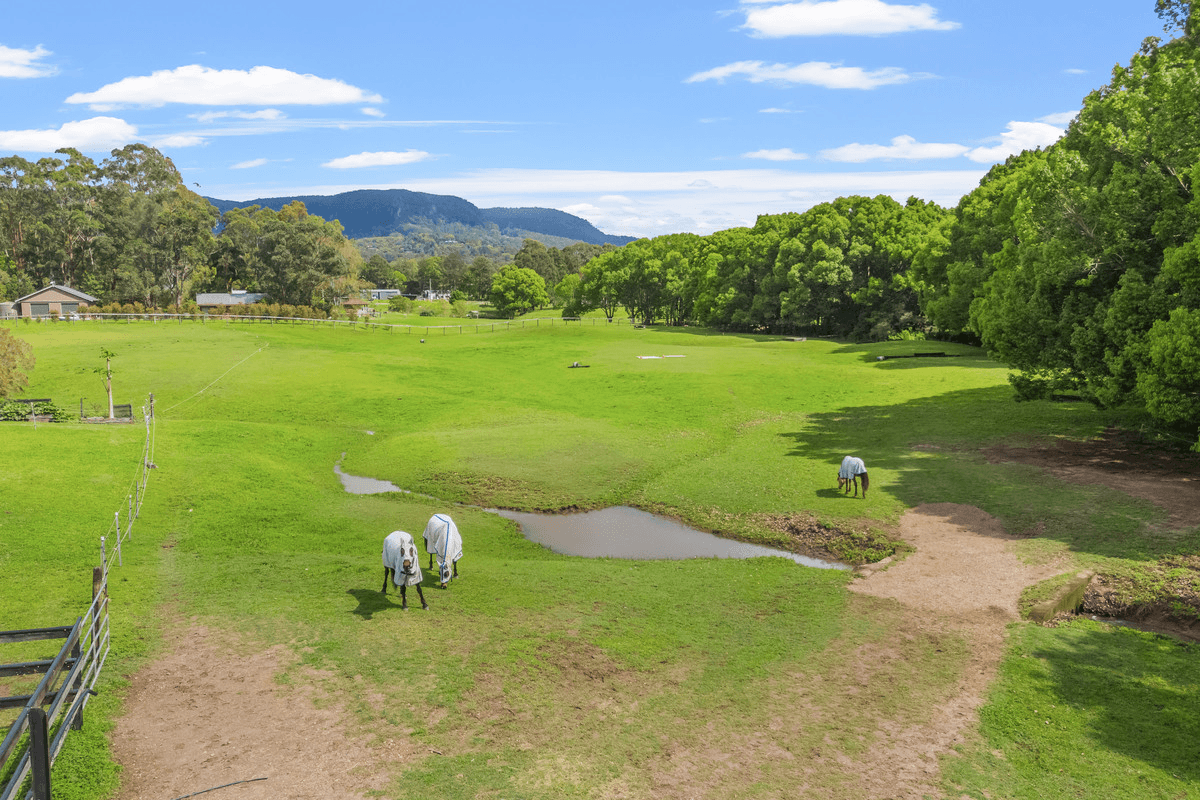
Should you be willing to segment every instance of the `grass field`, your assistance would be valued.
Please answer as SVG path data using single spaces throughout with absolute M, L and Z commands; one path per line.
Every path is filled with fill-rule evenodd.
M 1113 420 L 1082 404 L 1013 403 L 1004 368 L 965 346 L 941 345 L 956 358 L 876 361 L 922 347 L 727 335 L 698 330 L 545 326 L 421 335 L 325 327 L 141 322 L 17 325 L 38 360 L 26 396 L 50 397 L 66 408 L 101 405 L 100 347 L 113 351 L 115 400 L 137 404 L 155 394 L 157 471 L 113 589 L 114 653 L 94 718 L 57 767 L 56 798 L 110 797 L 119 777 L 103 743 L 128 676 L 159 649 L 163 625 L 195 618 L 267 646 L 284 642 L 299 658 L 285 680 L 301 680 L 315 667 L 367 736 L 399 731 L 446 755 L 397 770 L 387 796 L 424 796 L 434 780 L 442 797 L 654 797 L 679 750 L 750 759 L 752 775 L 700 759 L 690 777 L 695 793 L 713 797 L 785 797 L 802 784 L 812 797 L 857 797 L 852 769 L 809 770 L 810 753 L 831 750 L 852 763 L 886 726 L 916 725 L 953 687 L 966 655 L 954 635 L 925 636 L 906 628 L 901 608 L 848 595 L 846 573 L 805 569 L 781 560 L 630 562 L 562 557 L 528 542 L 502 518 L 466 507 L 453 510 L 465 539 L 464 577 L 448 592 L 428 591 L 432 612 L 408 611 L 378 593 L 380 540 L 397 527 L 419 534 L 429 516 L 452 502 L 531 509 L 637 505 L 739 537 L 780 544 L 760 515 L 810 513 L 829 524 L 890 529 L 906 509 L 927 501 L 975 504 L 1018 532 L 1044 522 L 1047 534 L 1022 545 L 1029 560 L 1068 554 L 1080 565 L 1134 569 L 1165 554 L 1196 549 L 1196 532 L 1153 533 L 1163 512 L 1111 490 L 1045 483 L 1031 466 L 986 463 L 981 447 L 1094 436 Z M 1198 669 L 1194 647 L 1158 659 L 1153 635 L 1075 626 L 1053 630 L 1020 625 L 976 741 L 943 767 L 947 790 L 979 797 L 1164 797 L 1200 791 L 1194 729 Z M 143 426 L 4 423 L 0 436 L 11 459 L 0 480 L 0 628 L 33 627 L 71 622 L 87 599 L 101 535 L 124 500 L 142 448 Z M 1105 672 L 1079 696 L 1068 676 L 1094 662 L 1098 649 L 1126 679 L 1115 691 L 1141 704 L 1135 683 L 1160 687 L 1151 702 L 1177 710 L 1141 719 L 1140 739 L 1176 742 L 1171 755 L 1156 755 L 1119 737 L 1128 717 L 1097 707 Z M 834 489 L 836 465 L 851 451 L 866 458 L 873 482 L 869 500 L 848 499 Z M 345 472 L 388 480 L 423 495 L 348 496 L 332 471 L 340 458 Z M 874 647 L 898 654 L 873 668 L 868 691 L 851 693 L 813 688 L 844 685 L 856 654 Z M 1052 767 L 1108 762 L 1118 751 L 1132 784 L 1081 766 L 1057 783 L 1038 776 Z M 1055 700 L 1064 711 L 1064 751 L 1030 741 L 1045 734 L 1040 710 Z M 767 722 L 782 756 L 767 758 L 753 750 Z M 1039 651 L 1040 674 L 1023 669 L 1030 650 Z

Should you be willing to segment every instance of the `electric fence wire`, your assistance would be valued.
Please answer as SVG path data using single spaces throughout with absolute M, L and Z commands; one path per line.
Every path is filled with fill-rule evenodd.
M 114 554 L 120 560 L 120 546 L 127 540 L 131 539 L 134 520 L 139 516 L 148 482 L 148 474 L 153 465 L 153 451 L 156 429 L 156 420 L 148 411 L 153 407 L 149 399 L 142 409 L 147 426 L 140 457 L 140 462 L 134 470 L 134 475 L 128 485 L 126 501 L 113 515 L 102 539 L 102 565 L 107 574 Z M 125 524 L 120 523 L 122 511 L 126 516 Z M 111 542 L 114 546 L 110 551 L 105 545 Z M 112 538 L 115 530 L 115 539 Z
M 235 369 L 243 364 L 251 358 L 269 347 L 269 342 L 257 350 L 231 367 L 207 385 L 191 396 L 166 409 L 163 413 L 168 413 L 183 404 L 202 394 Z

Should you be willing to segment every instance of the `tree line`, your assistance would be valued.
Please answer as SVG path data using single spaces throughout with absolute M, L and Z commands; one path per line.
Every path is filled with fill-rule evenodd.
M 157 150 L 142 144 L 130 144 L 98 163 L 70 147 L 34 162 L 15 156 L 0 159 L 0 297 L 15 299 L 54 282 L 95 295 L 105 303 L 134 303 L 147 308 L 182 308 L 200 291 L 228 291 L 235 287 L 268 293 L 276 303 L 327 308 L 357 284 L 361 255 L 344 236 L 339 223 L 308 214 L 301 202 L 276 211 L 255 207 L 231 210 L 223 216 L 204 198 L 187 188 L 172 161 Z

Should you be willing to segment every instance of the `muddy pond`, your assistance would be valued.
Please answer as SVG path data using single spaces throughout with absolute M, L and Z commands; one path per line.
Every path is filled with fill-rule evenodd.
M 559 553 L 576 556 L 625 558 L 643 560 L 705 558 L 749 558 L 769 556 L 785 558 L 805 566 L 834 569 L 850 569 L 845 565 L 813 558 L 769 547 L 727 539 L 631 507 L 617 506 L 594 511 L 566 514 L 544 514 L 496 509 L 480 509 L 515 521 L 526 538 Z M 334 468 L 346 491 L 355 494 L 371 494 L 387 492 L 412 493 L 386 481 L 346 474 L 337 463 Z

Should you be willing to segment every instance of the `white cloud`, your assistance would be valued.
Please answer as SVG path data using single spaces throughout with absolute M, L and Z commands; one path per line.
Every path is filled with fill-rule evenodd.
M 1064 126 L 1069 124 L 1078 115 L 1079 111 L 1070 111 L 1066 112 L 1060 112 L 1044 116 L 1035 121 L 1058 126 Z
M 87 152 L 107 151 L 124 146 L 137 139 L 137 128 L 121 119 L 103 116 L 85 120 L 65 123 L 59 129 L 0 131 L 0 151 L 51 153 L 60 148 L 70 147 Z
M 932 30 L 940 31 L 958 29 L 960 23 L 937 20 L 937 10 L 927 4 L 913 5 L 892 5 L 876 0 L 802 0 L 796 2 L 755 7 L 747 10 L 745 27 L 756 37 L 773 38 L 792 36 L 855 35 L 875 36 L 913 31 Z
M 791 161 L 804 160 L 808 158 L 807 154 L 794 152 L 789 148 L 772 149 L 765 149 L 744 153 L 741 158 L 756 159 L 761 159 L 773 161 Z
M 1076 68 L 1068 68 L 1063 70 L 1065 74 L 1078 75 L 1085 75 L 1088 71 L 1084 69 Z
M 872 89 L 879 86 L 904 83 L 921 76 L 913 76 L 896 67 L 887 67 L 871 71 L 856 67 L 846 67 L 826 62 L 809 62 L 797 65 L 779 64 L 768 65 L 760 61 L 740 61 L 695 74 L 686 79 L 686 83 L 714 80 L 721 82 L 730 77 L 743 76 L 752 83 L 771 82 L 782 84 L 808 84 L 833 89 Z
M 1008 130 L 999 136 L 1000 144 L 990 147 L 978 147 L 965 152 L 966 157 L 977 163 L 990 163 L 1002 161 L 1011 155 L 1018 154 L 1025 150 L 1046 147 L 1057 141 L 1063 134 L 1062 128 L 1043 122 L 1032 122 L 1010 121 L 1007 126 Z
M 7 47 L 0 44 L 0 78 L 29 78 L 44 77 L 56 74 L 57 70 L 53 66 L 34 63 L 52 54 L 40 45 L 33 50 L 27 50 Z
M 480 207 L 545 207 L 562 209 L 592 207 L 584 217 L 607 233 L 641 236 L 651 236 L 684 231 L 705 234 L 733 227 L 752 225 L 759 214 L 801 211 L 842 196 L 887 194 L 903 203 L 911 195 L 951 207 L 985 175 L 983 169 L 836 173 L 810 173 L 781 169 L 757 169 L 680 172 L 634 172 L 551 170 L 488 169 L 443 178 L 407 179 L 402 183 L 278 187 L 237 186 L 204 188 L 212 196 L 242 201 L 264 196 L 331 194 L 363 188 L 398 188 L 463 197 Z
M 192 134 L 176 134 L 153 138 L 152 143 L 157 148 L 170 147 L 175 148 L 188 147 L 202 145 L 207 143 L 207 139 L 203 136 Z
M 794 110 L 782 108 L 771 107 L 771 108 L 760 109 L 758 113 L 775 114 L 781 114 L 802 113 L 802 112 Z
M 157 107 L 170 103 L 201 105 L 321 105 L 382 102 L 382 97 L 337 80 L 265 66 L 254 67 L 249 70 L 218 70 L 198 65 L 190 65 L 171 70 L 157 71 L 148 76 L 129 77 L 102 87 L 96 92 L 71 94 L 65 102 L 75 104 L 87 104 L 95 110 L 110 110 L 127 106 Z
M 268 163 L 268 159 L 264 158 L 259 158 L 250 160 L 237 163 L 231 166 L 230 169 L 248 169 L 262 166 Z
M 958 157 L 966 153 L 970 148 L 962 145 L 950 143 L 919 143 L 912 136 L 902 135 L 892 139 L 890 145 L 875 145 L 855 143 L 821 151 L 820 156 L 827 161 L 858 163 L 872 160 L 887 159 L 937 159 Z
M 342 169 L 401 165 L 419 162 L 432 157 L 428 152 L 411 149 L 403 152 L 367 152 L 335 159 L 322 164 L 323 167 Z
M 360 110 L 366 115 L 378 118 L 382 118 L 386 116 L 385 112 L 377 108 L 371 107 L 365 107 Z
M 255 112 L 235 111 L 214 111 L 188 115 L 202 123 L 209 123 L 221 119 L 265 120 L 270 121 L 285 119 L 286 115 L 278 109 L 263 109 Z

